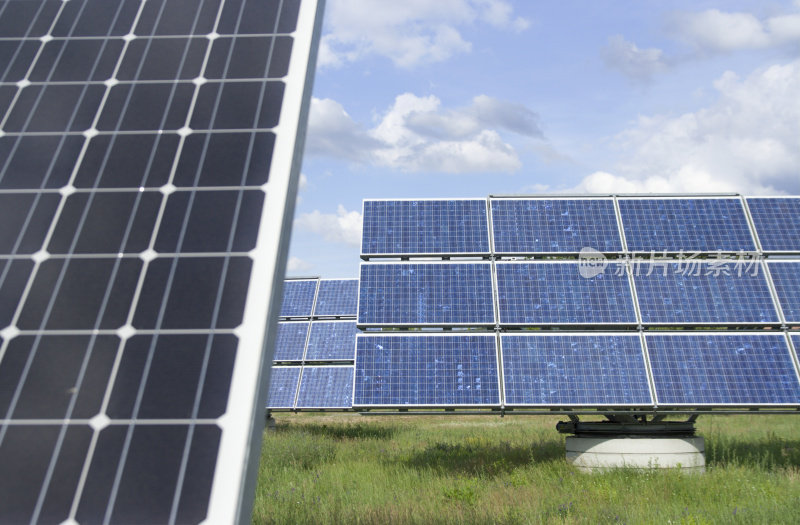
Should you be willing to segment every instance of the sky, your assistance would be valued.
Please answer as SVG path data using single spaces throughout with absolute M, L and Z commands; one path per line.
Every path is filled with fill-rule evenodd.
M 356 278 L 359 272 L 362 199 L 485 197 L 489 195 L 571 193 L 736 192 L 748 195 L 800 194 L 800 1 L 608 0 L 545 2 L 501 0 L 327 0 L 287 269 L 289 277 Z

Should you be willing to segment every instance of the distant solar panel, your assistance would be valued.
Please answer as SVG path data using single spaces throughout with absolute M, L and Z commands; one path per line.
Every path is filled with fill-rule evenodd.
M 495 253 L 515 254 L 538 253 L 578 253 L 584 248 L 591 248 L 604 253 L 622 251 L 622 247 L 613 198 L 575 199 L 555 199 L 531 198 L 529 199 L 492 199 L 490 203 L 492 218 L 494 249 Z
M 637 324 L 626 264 L 612 263 L 599 273 L 587 273 L 579 262 L 496 262 L 500 324 L 519 325 L 590 324 Z
M 473 262 L 468 263 L 362 263 L 361 269 L 358 325 L 494 325 L 491 262 Z
M 756 250 L 741 200 L 737 198 L 687 198 L 619 198 L 618 201 L 628 250 L 635 252 L 712 252 L 717 251 L 732 252 Z
M 501 335 L 501 342 L 505 406 L 645 406 L 653 403 L 648 384 L 648 378 L 641 341 L 638 334 L 551 334 Z
M 684 261 L 680 262 L 646 261 L 634 265 L 633 273 L 642 321 L 646 324 L 763 324 L 780 322 L 761 263 L 738 264 L 735 260 L 720 259 L 714 262 Z
M 352 407 L 353 380 L 353 366 L 304 366 L 296 405 L 297 409 L 348 409 Z
M 767 263 L 783 314 L 787 323 L 800 323 L 800 261 L 796 260 L 794 261 L 768 261 Z
M 294 408 L 295 400 L 302 366 L 291 366 L 289 367 L 272 367 L 267 406 L 268 409 L 290 409 Z
M 701 406 L 718 405 L 800 405 L 800 383 L 784 334 L 728 333 L 724 334 L 697 334 L 647 335 L 646 339 L 657 401 L 660 406 L 683 405 Z
M 310 322 L 279 322 L 273 359 L 275 361 L 301 361 L 304 355 Z
M 314 321 L 312 324 L 305 357 L 305 361 L 322 361 L 353 360 L 355 352 L 355 339 L 358 331 L 355 321 Z
M 304 279 L 302 280 L 288 280 L 284 282 L 282 308 L 281 306 L 280 316 L 285 318 L 290 317 L 311 317 L 313 311 L 315 298 L 317 291 L 318 279 Z
M 357 337 L 353 406 L 366 407 L 441 406 L 495 406 L 500 404 L 500 394 L 495 335 L 370 335 L 362 334 Z
M 358 292 L 358 279 L 341 279 L 335 280 L 321 279 L 314 309 L 314 316 L 356 316 L 357 312 Z
M 363 207 L 362 255 L 473 254 L 490 254 L 486 202 L 482 199 L 454 199 L 450 200 L 365 200 Z
M 800 252 L 800 197 L 748 197 L 746 200 L 763 252 Z

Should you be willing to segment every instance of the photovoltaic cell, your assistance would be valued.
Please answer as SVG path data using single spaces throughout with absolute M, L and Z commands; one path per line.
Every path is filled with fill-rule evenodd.
M 471 263 L 398 263 L 394 264 L 368 263 L 361 264 L 361 270 L 358 325 L 485 325 L 494 323 L 491 267 L 489 262 Z
M 488 225 L 485 200 L 469 200 L 422 200 L 402 201 L 364 200 L 363 214 L 362 255 L 438 254 L 489 254 L 489 244 Z
M 293 366 L 289 367 L 272 367 L 267 405 L 267 409 L 289 409 L 294 408 L 295 398 L 300 377 L 301 366 Z
M 0 523 L 228 523 L 248 521 L 254 488 L 251 463 L 258 455 L 272 348 L 279 299 L 271 293 L 284 271 L 288 209 L 299 172 L 299 156 L 310 102 L 310 80 L 321 21 L 321 5 L 315 0 L 74 0 L 0 1 L 0 439 Z
M 507 335 L 503 334 L 501 340 L 505 402 L 506 406 L 580 406 L 599 405 L 604 406 L 627 405 L 643 406 L 652 404 L 642 346 L 638 334 L 585 334 Z
M 353 406 L 390 407 L 395 406 L 494 406 L 500 403 L 496 341 L 494 335 L 419 335 L 375 336 L 362 334 L 357 337 Z
M 303 359 L 310 322 L 279 322 L 273 359 L 275 361 L 300 361 Z
M 768 198 L 752 197 L 747 199 L 747 204 L 763 251 L 770 252 L 800 252 L 800 197 L 780 197 Z
M 800 323 L 800 261 L 768 261 L 767 263 L 783 314 L 787 323 Z
M 705 406 L 710 405 L 800 405 L 800 384 L 784 334 L 760 334 L 746 333 L 717 335 L 707 334 L 647 335 L 646 340 L 658 404 L 662 406 L 679 405 Z
M 537 253 L 578 253 L 584 248 L 591 248 L 604 253 L 623 251 L 613 199 L 491 199 L 492 222 L 495 252 L 514 254 Z
M 314 316 L 356 316 L 357 312 L 358 292 L 358 279 L 348 279 L 330 280 L 324 279 L 320 281 L 318 294 L 314 309 Z
M 314 301 L 317 289 L 318 280 L 313 279 L 307 280 L 288 280 L 284 282 L 283 295 L 283 300 L 280 313 L 280 317 L 311 317 L 314 306 Z
M 353 379 L 353 366 L 304 366 L 297 401 L 296 408 L 333 408 L 348 409 L 352 407 Z
M 737 198 L 655 198 L 651 199 L 629 198 L 619 198 L 618 201 L 628 250 L 636 252 L 712 252 L 719 251 L 734 252 L 755 250 L 755 246 L 741 201 Z
M 515 325 L 592 324 L 633 324 L 637 323 L 626 265 L 610 263 L 603 271 L 589 273 L 577 262 L 562 263 L 558 262 L 497 262 L 496 267 L 500 323 Z
M 720 259 L 712 262 L 686 261 L 677 262 L 655 261 L 636 263 L 633 268 L 634 279 L 642 320 L 646 324 L 759 324 L 780 322 L 761 263 L 743 265 L 731 260 Z
M 360 331 L 356 328 L 356 321 L 314 321 L 311 326 L 311 332 L 309 336 L 305 359 L 309 361 L 320 361 L 353 360 L 355 352 L 355 338 Z

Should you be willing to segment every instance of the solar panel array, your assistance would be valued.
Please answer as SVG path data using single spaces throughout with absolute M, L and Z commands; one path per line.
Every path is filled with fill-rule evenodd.
M 298 180 L 321 17 L 321 4 L 314 0 L 130 0 L 0 1 L 0 359 L 0 522 L 130 523 L 247 522 L 255 488 L 253 458 L 259 457 L 265 391 L 279 298 L 273 296 L 284 270 L 291 208 Z

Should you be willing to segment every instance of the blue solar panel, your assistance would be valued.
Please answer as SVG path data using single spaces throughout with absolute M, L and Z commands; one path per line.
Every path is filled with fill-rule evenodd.
M 296 408 L 310 409 L 317 408 L 351 408 L 352 404 L 351 400 L 353 389 L 353 366 L 304 366 L 297 401 Z
M 356 316 L 357 312 L 358 290 L 358 279 L 327 280 L 323 279 L 320 282 L 314 309 L 314 316 Z
M 273 359 L 275 361 L 302 361 L 310 322 L 279 322 Z
M 500 405 L 500 396 L 495 336 L 491 335 L 415 335 L 382 336 L 358 335 L 357 342 L 355 384 L 353 405 L 382 407 L 401 406 L 467 406 Z
M 494 323 L 491 264 L 487 262 L 470 263 L 362 263 L 361 270 L 358 325 L 489 325 Z
M 295 367 L 273 367 L 271 371 L 269 393 L 267 403 L 267 409 L 278 409 L 293 408 L 299 380 L 301 368 L 299 365 Z
M 763 251 L 772 252 L 800 252 L 800 197 L 747 198 L 747 204 Z
M 360 332 L 357 328 L 355 321 L 314 321 L 312 324 L 305 357 L 305 361 L 320 361 L 353 360 L 355 352 L 355 342 L 356 334 Z
M 579 334 L 559 335 L 548 334 L 544 335 L 501 335 L 505 406 L 545 406 L 630 405 L 643 406 L 652 404 L 641 341 L 638 335 L 606 334 L 599 335 Z
M 660 406 L 679 405 L 745 405 L 800 404 L 800 384 L 784 334 L 747 334 L 716 334 L 646 335 L 646 341 L 655 387 L 657 402 Z
M 491 204 L 492 222 L 494 242 L 494 251 L 498 253 L 578 253 L 584 248 L 592 248 L 604 253 L 623 251 L 613 200 L 609 199 L 492 199 Z
M 418 200 L 408 201 L 364 200 L 363 216 L 362 255 L 402 254 L 489 254 L 489 244 L 488 225 L 485 200 L 473 200 Z
M 626 266 L 622 264 L 610 264 L 601 272 L 594 275 L 581 273 L 579 262 L 497 262 L 496 267 L 500 324 L 507 324 L 633 324 L 637 322 Z
M 720 259 L 714 262 L 672 262 L 654 261 L 635 264 L 633 268 L 635 286 L 643 324 L 661 324 L 747 324 L 780 323 L 762 266 L 757 262 L 747 269 L 733 261 Z
M 283 301 L 280 313 L 280 317 L 311 317 L 317 288 L 318 280 L 313 279 L 307 280 L 288 280 L 284 282 L 283 293 Z
M 769 261 L 767 263 L 769 270 L 785 319 L 787 323 L 800 323 L 800 261 Z
M 741 200 L 737 198 L 665 198 L 655 199 L 621 198 L 618 201 L 628 250 L 636 252 L 666 251 L 670 252 L 721 251 L 731 252 L 756 250 Z

